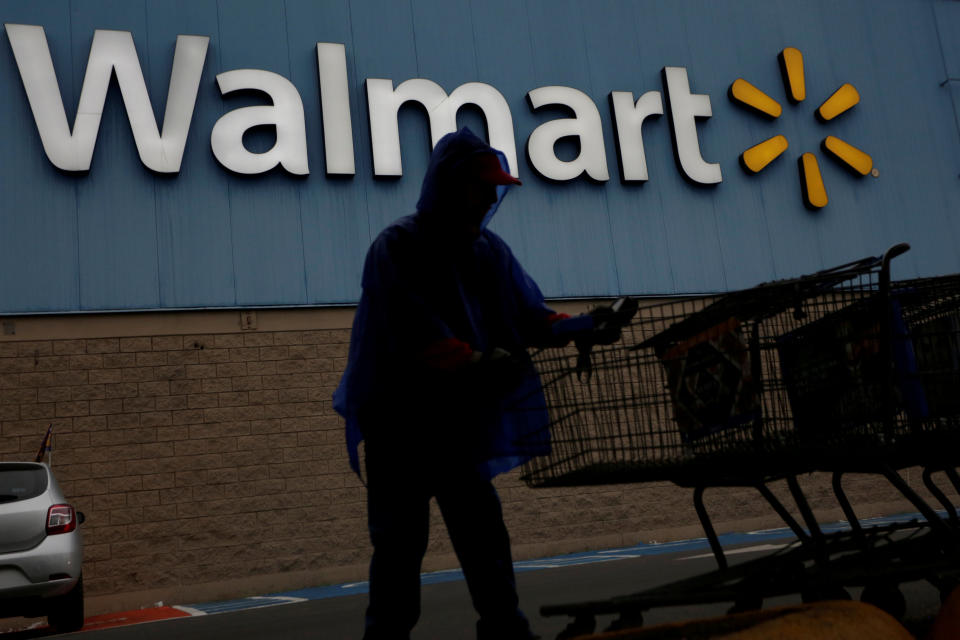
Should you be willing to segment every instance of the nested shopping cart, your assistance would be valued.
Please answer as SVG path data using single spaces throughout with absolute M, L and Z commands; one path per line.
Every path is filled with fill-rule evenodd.
M 551 453 L 533 458 L 523 469 L 523 479 L 532 487 L 668 481 L 693 489 L 694 505 L 719 567 L 716 572 L 613 600 L 544 607 L 542 614 L 574 617 L 566 636 L 591 630 L 595 614 L 620 613 L 617 625 L 636 624 L 648 608 L 680 604 L 732 601 L 736 610 L 759 607 L 764 597 L 800 592 L 806 600 L 844 596 L 844 587 L 865 586 L 863 596 L 895 612 L 903 603 L 896 584 L 926 578 L 946 591 L 960 576 L 960 524 L 953 506 L 933 478 L 941 470 L 960 492 L 956 471 L 960 417 L 960 276 L 890 282 L 890 261 L 910 248 L 899 244 L 880 257 L 868 258 L 809 275 L 715 296 L 692 297 L 640 307 L 613 344 L 593 345 L 583 339 L 574 347 L 545 349 L 534 356 L 549 406 Z M 797 536 L 797 542 L 770 556 L 730 568 L 703 502 L 706 488 L 744 486 L 754 487 Z M 881 473 L 915 505 L 924 519 L 877 528 L 863 527 L 842 486 L 843 473 Z M 832 473 L 834 493 L 850 524 L 849 531 L 824 535 L 796 477 L 815 471 Z M 946 520 L 904 481 L 897 471 L 912 466 L 924 467 L 924 481 L 947 512 Z M 798 522 L 767 485 L 784 479 L 803 522 Z M 541 448 L 545 434 L 531 434 L 530 443 Z

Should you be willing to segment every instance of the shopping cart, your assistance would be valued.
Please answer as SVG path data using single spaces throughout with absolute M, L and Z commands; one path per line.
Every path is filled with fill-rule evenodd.
M 694 505 L 720 569 L 710 574 L 609 601 L 545 607 L 542 614 L 574 616 L 567 637 L 590 630 L 597 613 L 620 613 L 618 625 L 635 624 L 650 607 L 733 600 L 735 610 L 759 607 L 764 597 L 800 592 L 806 600 L 844 596 L 843 587 L 865 586 L 863 599 L 885 603 L 894 612 L 902 602 L 896 584 L 925 577 L 945 590 L 960 576 L 957 511 L 933 481 L 933 472 L 944 471 L 960 492 L 955 455 L 960 439 L 960 401 L 956 392 L 960 376 L 960 276 L 890 283 L 890 261 L 910 248 L 899 244 L 880 257 L 868 258 L 799 278 L 773 282 L 722 295 L 694 297 L 640 307 L 615 344 L 593 346 L 581 339 L 575 347 L 547 349 L 535 355 L 550 413 L 551 454 L 534 458 L 523 467 L 522 478 L 532 487 L 570 486 L 667 480 L 693 490 Z M 769 557 L 730 568 L 702 500 L 707 487 L 753 486 L 797 536 L 797 543 Z M 844 472 L 883 473 L 920 511 L 924 520 L 872 529 L 862 527 L 841 483 Z M 832 472 L 834 492 L 850 523 L 850 532 L 823 534 L 796 477 L 812 471 Z M 916 465 L 925 466 L 924 480 L 950 517 L 946 521 L 902 479 L 897 470 Z M 804 525 L 797 521 L 767 485 L 785 479 Z M 543 433 L 530 436 L 542 446 Z

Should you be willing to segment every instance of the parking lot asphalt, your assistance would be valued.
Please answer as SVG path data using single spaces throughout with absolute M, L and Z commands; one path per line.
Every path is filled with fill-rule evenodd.
M 229 638 L 233 640 L 280 637 L 289 640 L 301 638 L 344 639 L 361 638 L 367 587 L 365 581 L 253 596 L 222 602 L 182 604 L 91 617 L 82 632 L 86 640 L 148 640 L 164 638 Z M 571 620 L 565 616 L 541 616 L 541 606 L 617 597 L 714 570 L 717 566 L 705 538 L 674 542 L 643 544 L 627 548 L 609 549 L 515 563 L 522 608 L 527 612 L 535 631 L 545 639 L 554 638 Z M 414 640 L 473 638 L 475 618 L 466 587 L 459 569 L 422 574 L 422 617 L 412 636 Z M 794 537 L 787 528 L 720 536 L 732 564 L 756 558 L 791 543 Z M 722 615 L 730 603 L 701 604 L 655 608 L 644 615 L 645 625 Z M 926 583 L 910 583 L 902 587 L 908 603 L 907 618 L 919 620 L 931 619 L 939 607 L 939 594 Z M 39 627 L 0 635 L 6 640 L 48 637 L 57 637 L 47 628 Z M 871 520 L 865 524 L 880 525 L 917 518 L 917 514 L 907 514 Z M 765 600 L 764 607 L 800 602 L 798 595 Z M 614 614 L 597 617 L 598 631 L 613 622 Z M 846 522 L 824 526 L 825 532 L 845 530 Z

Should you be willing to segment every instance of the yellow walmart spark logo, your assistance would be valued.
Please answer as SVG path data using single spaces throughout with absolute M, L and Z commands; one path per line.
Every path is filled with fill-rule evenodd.
M 818 210 L 827 205 L 828 199 L 817 158 L 813 153 L 804 152 L 799 159 L 801 183 L 805 205 Z M 778 118 L 782 112 L 782 107 L 778 102 L 742 78 L 738 78 L 731 86 L 729 91 L 731 99 L 770 118 Z M 806 100 L 806 92 L 803 59 L 800 50 L 786 47 L 779 56 L 788 97 L 795 105 Z M 832 155 L 850 169 L 862 177 L 872 172 L 876 176 L 871 156 L 837 137 L 827 135 L 822 146 Z M 745 150 L 739 158 L 747 171 L 756 174 L 787 150 L 789 144 L 785 136 L 777 135 Z M 860 102 L 860 95 L 853 85 L 846 83 L 834 92 L 816 111 L 816 116 L 823 122 L 829 121 L 844 113 Z

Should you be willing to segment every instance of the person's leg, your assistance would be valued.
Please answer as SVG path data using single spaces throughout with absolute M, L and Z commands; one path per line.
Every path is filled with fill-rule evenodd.
M 472 473 L 445 474 L 436 492 L 436 497 L 458 558 L 462 567 L 475 609 L 480 617 L 477 627 L 478 639 L 515 640 L 533 638 L 527 619 L 520 610 L 513 570 L 509 536 L 503 521 L 500 500 L 491 482 L 481 475 Z
M 427 546 L 429 521 L 429 496 L 410 468 L 396 463 L 391 451 L 373 450 L 367 445 L 368 516 L 370 537 L 374 548 L 370 566 L 369 599 L 364 640 L 407 640 L 420 615 L 420 574 L 422 559 Z

